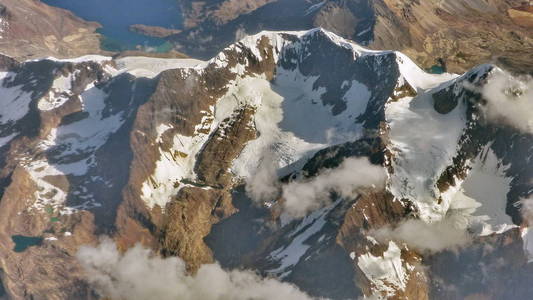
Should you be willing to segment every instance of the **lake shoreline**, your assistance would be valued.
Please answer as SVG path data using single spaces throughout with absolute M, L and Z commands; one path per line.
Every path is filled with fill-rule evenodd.
M 100 48 L 104 51 L 118 52 L 127 51 L 138 51 L 164 53 L 173 50 L 173 45 L 167 41 L 165 37 L 179 32 L 183 27 L 183 18 L 181 10 L 177 1 L 169 0 L 151 0 L 147 7 L 148 0 L 117 0 L 113 1 L 99 0 L 94 0 L 90 2 L 66 0 L 40 0 L 45 4 L 68 10 L 81 19 L 102 25 L 96 32 L 102 36 Z M 123 11 L 118 16 L 115 11 Z

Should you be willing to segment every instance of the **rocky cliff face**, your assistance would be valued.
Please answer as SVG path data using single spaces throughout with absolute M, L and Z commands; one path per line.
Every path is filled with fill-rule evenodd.
M 4 54 L 22 60 L 52 56 L 60 58 L 73 57 L 89 54 L 100 53 L 100 43 L 99 36 L 95 31 L 100 25 L 84 21 L 67 11 L 49 6 L 37 0 L 3 0 L 0 7 L 0 51 Z
M 522 300 L 529 290 L 523 278 L 528 278 L 528 222 L 519 212 L 521 200 L 531 197 L 531 133 L 485 114 L 491 103 L 483 89 L 494 84 L 501 71 L 492 65 L 479 66 L 461 76 L 448 74 L 434 75 L 425 73 L 403 53 L 388 51 L 371 51 L 322 29 L 304 32 L 264 32 L 231 45 L 209 61 L 131 57 L 117 58 L 92 56 L 69 60 L 42 60 L 19 63 L 7 57 L 1 58 L 0 121 L 0 239 L 0 261 L 2 280 L 8 294 L 15 299 L 44 298 L 70 299 L 96 297 L 74 255 L 82 244 L 97 244 L 100 234 L 111 236 L 122 251 L 139 242 L 165 256 L 179 256 L 186 262 L 188 271 L 194 273 L 201 265 L 217 260 L 226 268 L 245 267 L 295 284 L 312 296 L 351 300 L 362 296 L 386 299 L 416 299 L 514 296 Z M 324 197 L 319 200 L 305 192 L 290 199 L 290 184 L 308 184 Z M 384 182 L 353 185 L 369 176 L 365 170 L 379 170 Z M 365 161 L 338 178 L 330 179 L 352 159 Z M 507 90 L 520 102 L 529 89 L 519 85 Z M 290 207 L 290 200 L 318 200 L 302 214 L 300 209 L 306 202 Z M 513 283 L 513 292 L 502 292 L 504 284 Z

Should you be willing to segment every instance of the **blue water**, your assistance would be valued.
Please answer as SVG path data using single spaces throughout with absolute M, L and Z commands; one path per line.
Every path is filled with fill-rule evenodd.
M 28 248 L 32 246 L 36 246 L 41 245 L 44 239 L 41 237 L 34 237 L 18 235 L 14 235 L 13 237 L 12 235 L 12 240 L 15 244 L 13 251 L 18 252 L 22 252 L 26 250 Z
M 168 48 L 164 40 L 159 38 L 148 37 L 131 32 L 128 27 L 133 24 L 141 24 L 153 26 L 160 26 L 168 28 L 178 29 L 182 28 L 182 19 L 181 14 L 177 0 L 41 0 L 50 5 L 63 8 L 71 11 L 78 16 L 89 21 L 95 21 L 104 26 L 98 31 L 105 36 L 102 42 L 103 49 L 115 51 L 120 50 L 134 49 L 138 47 L 158 47 L 162 50 Z
M 434 74 L 443 74 L 445 71 L 444 67 L 443 67 L 439 65 L 435 65 L 433 66 L 427 70 L 429 73 Z

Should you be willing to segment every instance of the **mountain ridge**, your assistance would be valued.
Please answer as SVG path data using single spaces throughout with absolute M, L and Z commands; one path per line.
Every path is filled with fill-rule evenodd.
M 480 162 L 503 184 L 508 171 L 514 178 L 504 201 L 516 225 L 524 225 L 515 203 L 529 194 L 528 169 L 516 162 L 530 151 L 528 135 L 509 125 L 486 120 L 477 105 L 483 105 L 481 90 L 499 69 L 486 64 L 462 75 L 428 75 L 400 52 L 367 50 L 322 29 L 298 32 L 265 32 L 240 40 L 209 61 L 129 57 L 117 59 L 96 56 L 67 60 L 38 60 L 13 65 L 6 59 L 2 91 L 12 97 L 2 100 L 13 108 L 12 114 L 0 113 L 2 165 L 2 220 L 0 234 L 7 241 L 15 234 L 45 237 L 44 245 L 13 254 L 11 244 L 0 247 L 4 284 L 13 298 L 50 295 L 40 284 L 56 288 L 55 298 L 88 297 L 92 292 L 75 257 L 78 246 L 97 243 L 99 234 L 111 234 L 122 251 L 139 242 L 165 255 L 182 257 L 191 272 L 223 256 L 219 235 L 230 222 L 242 222 L 253 229 L 247 235 L 264 232 L 253 248 L 242 244 L 242 260 L 222 262 L 231 267 L 245 266 L 294 283 L 312 295 L 342 299 L 365 295 L 386 298 L 416 297 L 421 300 L 438 291 L 434 281 L 445 280 L 442 271 L 428 272 L 419 265 L 432 258 L 403 237 L 378 240 L 372 231 L 385 227 L 402 228 L 404 220 L 420 220 L 427 225 L 447 220 L 450 210 L 462 218 L 472 205 L 460 191 L 477 156 L 493 156 L 511 166 L 503 171 L 489 160 Z M 355 157 L 369 157 L 369 170 L 376 166 L 386 172 L 386 189 L 348 182 L 350 193 L 324 202 L 303 218 L 293 216 L 278 189 L 333 173 L 343 161 Z M 261 210 L 239 220 L 236 206 L 247 209 L 233 200 L 234 189 L 257 178 L 270 186 L 258 191 Z M 345 290 L 321 289 L 316 286 L 333 288 L 335 272 L 318 272 L 309 260 L 342 267 L 347 277 L 342 279 Z M 517 227 L 503 234 L 513 246 L 522 244 Z M 486 243 L 498 249 L 501 236 L 493 234 Z M 524 144 L 507 155 L 510 141 Z M 388 259 L 403 276 L 391 274 Z M 436 147 L 417 153 L 419 147 L 429 143 Z M 17 268 L 35 265 L 19 276 Z M 462 289 L 454 296 L 468 296 L 471 291 Z M 267 165 L 275 167 L 262 177 L 259 170 L 268 170 Z M 58 258 L 60 263 L 42 261 L 48 257 Z M 413 158 L 425 163 L 412 165 Z M 305 278 L 310 271 L 318 277 Z M 373 261 L 383 268 L 375 270 Z M 43 277 L 41 267 L 49 270 Z

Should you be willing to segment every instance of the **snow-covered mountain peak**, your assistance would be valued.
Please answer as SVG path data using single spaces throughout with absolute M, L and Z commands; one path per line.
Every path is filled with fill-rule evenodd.
M 528 94 L 527 85 L 508 89 L 506 80 L 493 91 L 486 86 L 499 83 L 500 69 L 484 64 L 462 75 L 426 73 L 401 52 L 368 50 L 322 29 L 301 32 L 265 32 L 242 39 L 208 61 L 136 57 L 110 58 L 97 55 L 68 60 L 44 59 L 17 63 L 0 56 L 1 81 L 0 94 L 0 179 L 2 195 L 0 218 L 12 220 L 0 234 L 9 235 L 24 233 L 45 237 L 57 247 L 35 248 L 70 260 L 62 251 L 96 239 L 96 232 L 114 233 L 118 242 L 128 246 L 139 240 L 170 255 L 180 255 L 193 269 L 221 254 L 214 245 L 212 252 L 205 242 L 212 225 L 235 214 L 237 203 L 243 211 L 221 226 L 245 221 L 250 241 L 272 234 L 259 245 L 231 246 L 230 261 L 242 250 L 260 271 L 295 282 L 316 266 L 334 261 L 348 276 L 346 280 L 336 277 L 332 282 L 342 281 L 352 293 L 355 279 L 367 294 L 387 296 L 407 294 L 425 273 L 418 243 L 396 237 L 384 242 L 373 235 L 373 230 L 406 224 L 430 230 L 453 224 L 454 232 L 477 237 L 507 231 L 522 222 L 517 203 L 531 196 L 530 170 L 531 137 L 514 123 L 502 121 L 504 111 L 492 118 L 492 95 L 503 89 L 519 104 Z M 287 186 L 291 184 L 335 188 L 317 203 L 300 208 L 297 215 L 287 211 Z M 355 188 L 349 184 L 369 176 L 370 172 L 387 182 Z M 252 197 L 261 207 L 244 208 L 231 197 Z M 491 182 L 490 198 L 479 182 Z M 296 193 L 294 200 L 307 197 L 310 193 Z

